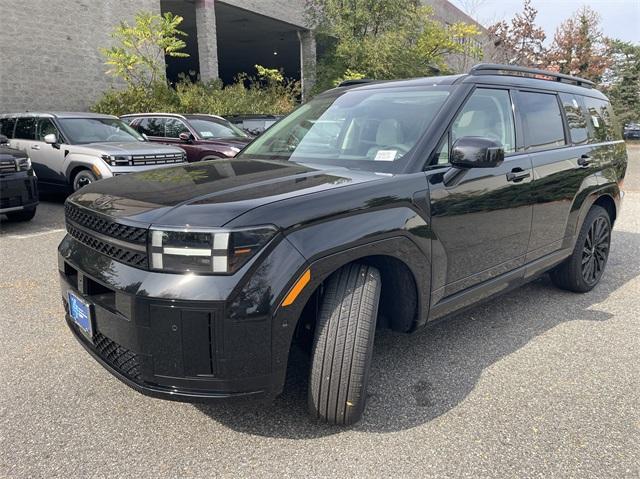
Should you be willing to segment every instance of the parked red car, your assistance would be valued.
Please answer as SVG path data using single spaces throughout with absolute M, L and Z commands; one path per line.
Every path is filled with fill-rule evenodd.
M 190 114 L 184 115 L 169 113 L 125 114 L 121 118 L 140 133 L 146 136 L 149 141 L 178 146 L 185 150 L 189 162 L 233 157 L 251 141 L 252 137 L 222 117 L 203 114 Z

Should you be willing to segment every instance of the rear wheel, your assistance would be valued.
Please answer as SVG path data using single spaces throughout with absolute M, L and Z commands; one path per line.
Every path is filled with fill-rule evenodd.
M 17 211 L 6 213 L 7 217 L 10 221 L 14 221 L 18 222 L 29 221 L 35 216 L 36 212 L 36 206 L 31 208 L 26 209 L 19 211 Z
M 380 273 L 376 268 L 362 264 L 351 264 L 334 273 L 327 281 L 317 321 L 312 354 L 308 402 L 310 413 L 317 418 L 330 424 L 343 425 L 353 424 L 359 420 L 365 408 L 368 378 L 372 354 L 381 285 Z
M 590 291 L 598 284 L 603 274 L 609 255 L 611 235 L 611 222 L 607 211 L 602 207 L 595 205 L 590 210 L 584 222 L 573 252 L 571 256 L 551 272 L 551 278 L 555 285 L 563 289 L 581 293 Z
M 73 180 L 73 191 L 77 191 L 83 187 L 87 185 L 96 181 L 97 179 L 95 175 L 91 171 L 87 170 L 80 170 L 75 176 Z

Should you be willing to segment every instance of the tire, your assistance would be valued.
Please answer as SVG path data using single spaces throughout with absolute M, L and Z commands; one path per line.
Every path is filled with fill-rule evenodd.
M 598 205 L 594 205 L 587 215 L 583 224 L 572 255 L 561 264 L 551 271 L 551 278 L 554 284 L 559 288 L 579 293 L 584 293 L 593 289 L 599 282 L 603 274 L 609 254 L 611 235 L 611 223 L 610 218 L 606 210 Z
M 81 170 L 74 176 L 72 184 L 72 188 L 74 192 L 91 183 L 97 181 L 96 177 L 91 171 L 87 170 Z
M 32 207 L 24 210 L 6 213 L 7 217 L 10 221 L 20 222 L 29 221 L 35 216 L 36 212 L 36 207 Z
M 367 388 L 381 287 L 380 273 L 376 268 L 362 264 L 352 264 L 344 267 L 332 275 L 327 281 L 317 320 L 312 352 L 308 400 L 310 414 L 323 422 L 335 425 L 351 425 L 360 419 L 365 408 Z

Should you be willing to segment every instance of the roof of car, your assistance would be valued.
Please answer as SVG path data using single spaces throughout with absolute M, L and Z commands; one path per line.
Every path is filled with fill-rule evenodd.
M 41 117 L 64 118 L 108 118 L 112 119 L 118 117 L 111 115 L 88 112 L 68 112 L 46 111 L 26 111 L 28 112 L 5 113 L 0 115 L 0 117 L 30 117 L 34 116 Z
M 122 118 L 150 117 L 166 116 L 167 117 L 175 117 L 185 119 L 194 119 L 211 118 L 219 120 L 224 120 L 224 118 L 220 116 L 202 113 L 198 113 L 180 114 L 176 113 L 156 112 L 150 113 L 143 113 L 127 114 L 119 116 Z
M 402 80 L 369 80 L 365 79 L 345 81 L 339 85 L 337 89 L 361 90 L 387 88 L 451 85 L 467 83 L 480 84 L 488 84 L 526 88 L 539 89 L 578 94 L 607 100 L 605 96 L 595 88 L 593 82 L 581 78 L 554 72 L 510 65 L 490 64 L 480 64 L 473 67 L 468 74 L 426 77 Z

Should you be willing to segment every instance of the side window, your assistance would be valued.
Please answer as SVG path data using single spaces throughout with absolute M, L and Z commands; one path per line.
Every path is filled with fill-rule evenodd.
M 564 126 L 559 106 L 556 95 L 552 94 L 528 92 L 518 92 L 518 107 L 520 115 L 522 119 L 525 135 L 525 149 L 531 151 L 547 149 L 562 146 L 566 144 L 564 131 Z
M 170 138 L 178 138 L 180 133 L 186 132 L 189 133 L 188 129 L 182 121 L 177 119 L 170 118 L 166 120 L 165 128 L 165 132 L 164 136 Z
M 146 134 L 147 136 L 160 137 L 164 137 L 165 121 L 167 121 L 163 118 L 143 118 L 138 124 L 138 131 L 142 134 Z
M 15 118 L 5 118 L 0 120 L 0 133 L 10 139 L 12 139 L 15 125 L 16 121 Z
M 584 112 L 575 96 L 570 94 L 562 93 L 560 95 L 565 113 L 571 137 L 572 143 L 577 144 L 583 144 L 587 142 L 588 138 L 587 120 Z
M 587 109 L 592 134 L 590 138 L 590 143 L 595 143 L 599 142 L 612 141 L 620 138 L 619 130 L 611 112 L 609 103 L 603 100 L 589 97 L 583 97 L 584 102 Z
M 36 136 L 36 118 L 30 117 L 32 118 L 18 118 L 15 130 L 14 138 L 17 139 L 35 140 Z
M 37 137 L 37 141 L 44 141 L 44 137 L 49 134 L 55 134 L 58 139 L 58 142 L 62 140 L 61 136 L 57 128 L 51 119 L 47 118 L 42 118 L 38 120 Z
M 508 90 L 487 89 L 477 88 L 464 106 L 462 110 L 454 121 L 451 130 L 451 141 L 455 143 L 456 139 L 467 136 L 481 137 L 490 139 L 502 144 L 506 153 L 515 152 L 515 130 L 510 96 Z

